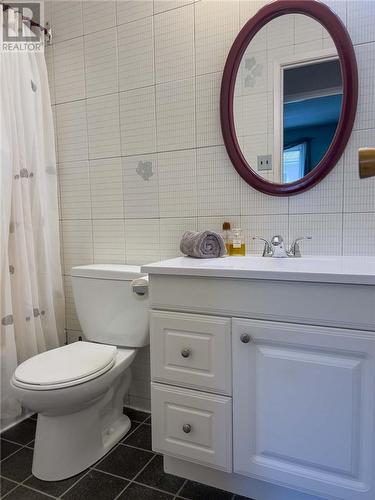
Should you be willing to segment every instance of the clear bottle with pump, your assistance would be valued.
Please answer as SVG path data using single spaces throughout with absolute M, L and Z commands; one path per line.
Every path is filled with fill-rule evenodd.
M 234 228 L 232 232 L 231 243 L 230 241 L 229 248 L 229 255 L 232 256 L 245 256 L 246 252 L 246 247 L 243 235 L 243 230 L 240 228 Z
M 231 224 L 228 222 L 224 222 L 222 226 L 222 236 L 224 240 L 227 254 L 228 256 L 230 253 L 231 233 Z

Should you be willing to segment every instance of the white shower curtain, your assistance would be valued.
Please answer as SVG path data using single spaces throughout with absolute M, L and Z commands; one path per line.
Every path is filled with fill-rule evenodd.
M 0 81 L 1 85 L 0 132 L 1 166 L 0 171 L 0 251 L 1 257 L 0 280 L 1 362 L 1 419 L 3 428 L 23 412 L 11 393 L 9 382 L 17 364 L 36 354 L 61 344 L 64 336 L 64 301 L 60 260 L 56 166 L 54 143 L 54 133 L 45 60 L 42 53 L 4 53 L 0 53 Z

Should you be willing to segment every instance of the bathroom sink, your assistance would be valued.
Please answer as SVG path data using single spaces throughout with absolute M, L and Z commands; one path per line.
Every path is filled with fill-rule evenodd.
M 225 257 L 217 259 L 196 259 L 188 257 L 180 257 L 146 265 L 142 267 L 142 272 L 150 274 L 161 274 L 195 276 L 258 279 L 342 283 L 375 285 L 375 257 L 310 256 L 299 258 L 271 258 L 247 255 L 243 257 Z

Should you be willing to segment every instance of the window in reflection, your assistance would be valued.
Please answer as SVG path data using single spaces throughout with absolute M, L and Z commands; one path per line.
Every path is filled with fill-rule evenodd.
M 288 147 L 284 146 L 283 157 L 283 176 L 282 183 L 288 183 L 293 182 L 303 177 L 305 171 L 307 158 L 308 144 L 307 142 L 301 142 L 301 143 Z

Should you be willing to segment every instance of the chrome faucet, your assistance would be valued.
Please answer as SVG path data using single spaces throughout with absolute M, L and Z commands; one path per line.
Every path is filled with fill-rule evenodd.
M 301 253 L 299 243 L 302 240 L 310 240 L 313 238 L 310 236 L 300 237 L 295 239 L 291 245 L 289 250 L 286 249 L 282 235 L 274 235 L 270 241 L 262 237 L 255 236 L 251 239 L 256 240 L 258 239 L 264 242 L 264 247 L 262 256 L 265 257 L 286 258 L 287 257 L 297 258 L 301 257 Z

